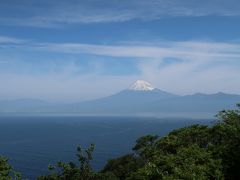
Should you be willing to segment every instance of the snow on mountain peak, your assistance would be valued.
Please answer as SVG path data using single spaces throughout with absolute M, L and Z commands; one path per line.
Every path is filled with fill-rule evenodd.
M 131 85 L 129 89 L 131 90 L 140 91 L 152 91 L 154 88 L 151 84 L 143 80 L 138 80 L 132 85 Z

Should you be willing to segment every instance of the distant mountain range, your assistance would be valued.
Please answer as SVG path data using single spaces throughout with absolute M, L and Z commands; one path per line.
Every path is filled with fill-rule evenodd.
M 137 80 L 130 88 L 113 95 L 107 97 L 89 101 L 69 104 L 50 103 L 39 100 L 31 99 L 23 99 L 12 101 L 0 101 L 0 113 L 65 113 L 87 115 L 128 115 L 173 116 L 188 116 L 192 117 L 196 116 L 200 117 L 212 117 L 219 111 L 223 109 L 230 109 L 235 108 L 235 105 L 240 102 L 240 95 L 226 94 L 225 93 L 207 94 L 198 93 L 191 95 L 181 96 L 166 92 L 153 87 L 150 83 L 142 80 Z

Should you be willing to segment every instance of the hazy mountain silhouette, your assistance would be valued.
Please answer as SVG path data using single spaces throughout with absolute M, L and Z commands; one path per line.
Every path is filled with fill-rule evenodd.
M 152 115 L 164 113 L 170 116 L 175 116 L 180 113 L 185 113 L 189 114 L 194 113 L 215 115 L 219 110 L 233 108 L 236 104 L 240 102 L 240 95 L 226 94 L 227 93 L 206 94 L 198 93 L 191 95 L 181 96 L 166 92 L 159 89 L 155 88 L 149 83 L 143 80 L 139 80 L 133 84 L 130 88 L 110 96 L 94 100 L 83 102 L 69 104 L 49 103 L 44 101 L 31 99 L 24 99 L 12 101 L 0 101 L 0 113 L 74 113 L 85 115 L 136 115 L 141 114 Z

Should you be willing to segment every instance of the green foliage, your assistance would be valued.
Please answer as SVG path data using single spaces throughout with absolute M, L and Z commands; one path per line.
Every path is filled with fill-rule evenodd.
M 107 164 L 102 171 L 102 173 L 111 172 L 117 177 L 122 180 L 122 179 L 126 179 L 132 173 L 136 171 L 141 167 L 143 166 L 143 161 L 140 161 L 142 160 L 136 158 L 132 155 L 124 155 L 126 156 L 122 156 L 122 157 L 110 160 L 109 160 Z
M 0 156 L 0 180 L 10 180 L 14 179 L 19 180 L 21 179 L 21 175 L 13 170 L 13 169 L 8 163 L 8 159 L 4 157 Z
M 154 160 L 146 164 L 143 168 L 139 170 L 139 173 L 147 179 L 187 179 L 191 180 L 194 179 L 222 179 L 221 166 L 221 160 L 216 160 L 212 157 L 211 153 L 204 150 L 197 145 L 191 145 L 191 146 L 179 148 L 175 154 L 163 154 L 155 155 Z
M 220 119 L 212 126 L 194 125 L 187 127 L 178 129 L 171 132 L 167 135 L 160 138 L 150 135 L 142 137 L 138 139 L 134 148 L 135 155 L 132 155 L 132 161 L 134 162 L 138 161 L 143 162 L 141 167 L 130 172 L 125 173 L 124 179 L 136 179 L 140 180 L 157 179 L 240 179 L 240 109 L 236 110 L 227 110 L 219 112 L 217 116 Z M 122 178 L 114 168 L 118 169 L 118 167 L 124 167 L 126 161 L 119 161 L 120 158 L 114 160 L 117 161 L 117 167 L 114 163 L 110 162 L 105 166 L 114 173 L 117 177 Z M 126 172 L 127 169 L 122 168 L 120 172 Z
M 87 148 L 84 152 L 83 150 L 80 146 L 77 148 L 77 152 L 76 156 L 78 157 L 79 165 L 79 166 L 72 162 L 65 163 L 60 161 L 55 165 L 49 165 L 49 170 L 54 172 L 45 176 L 42 176 L 37 179 L 42 180 L 66 180 L 64 179 L 71 180 L 92 180 L 98 178 L 96 177 L 101 178 L 100 174 L 95 173 L 92 169 L 90 165 L 90 161 L 93 159 L 92 154 L 94 150 L 94 146 L 92 143 L 89 148 Z
M 213 145 L 212 150 L 216 157 L 222 159 L 223 163 L 223 170 L 226 179 L 240 179 L 240 170 L 239 172 L 240 166 L 240 110 L 238 109 L 239 110 L 235 110 L 221 111 L 218 115 L 219 120 L 216 124 L 216 125 L 211 128 L 212 142 Z M 240 107 L 240 105 L 237 106 Z
M 153 153 L 155 149 L 153 148 L 155 148 L 154 144 L 155 144 L 158 138 L 158 136 L 154 135 L 156 136 L 150 135 L 146 135 L 148 136 L 139 137 L 141 138 L 137 139 L 136 144 L 133 148 L 133 149 L 137 155 L 141 156 L 141 159 L 145 161 L 146 161 L 153 156 Z
M 202 148 L 206 148 L 208 144 L 209 138 L 209 129 L 207 126 L 199 125 L 193 125 L 191 126 L 175 130 L 171 132 L 166 136 L 161 138 L 154 144 L 155 148 L 158 152 L 165 153 L 176 153 L 179 148 L 181 148 L 189 146 L 195 144 Z

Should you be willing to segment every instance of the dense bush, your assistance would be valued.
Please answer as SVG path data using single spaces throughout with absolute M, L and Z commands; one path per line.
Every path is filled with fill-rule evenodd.
M 218 119 L 211 127 L 202 125 L 194 125 L 175 130 L 165 136 L 160 138 L 150 135 L 139 138 L 134 148 L 133 148 L 135 154 L 129 157 L 129 161 L 125 160 L 120 163 L 122 158 L 124 157 L 109 161 L 105 167 L 103 172 L 111 172 L 120 179 L 240 179 L 240 112 L 238 108 L 237 110 L 222 111 L 217 115 Z M 135 168 L 131 166 L 131 172 L 127 169 L 123 169 L 125 162 L 135 164 Z M 119 176 L 120 172 L 125 173 L 127 177 Z M 114 161 L 118 162 L 118 166 L 114 165 Z M 141 163 L 135 163 L 133 162 L 143 162 Z
M 0 180 L 6 180 L 17 179 L 21 179 L 21 178 L 20 174 L 14 171 L 13 168 L 9 165 L 8 160 L 7 158 L 0 156 Z

